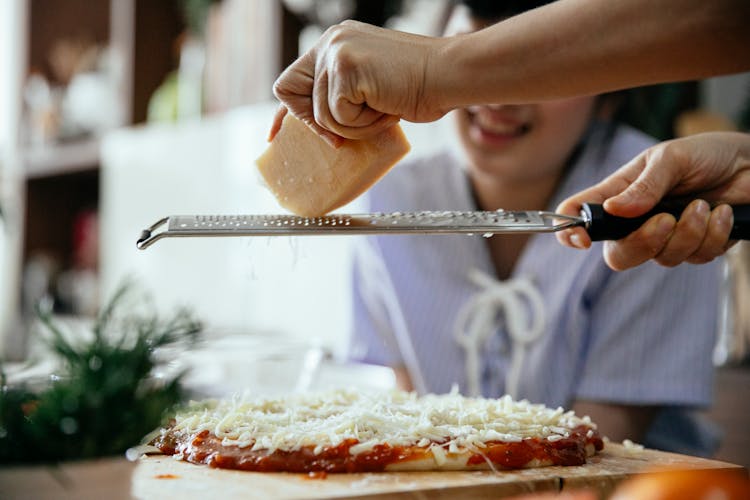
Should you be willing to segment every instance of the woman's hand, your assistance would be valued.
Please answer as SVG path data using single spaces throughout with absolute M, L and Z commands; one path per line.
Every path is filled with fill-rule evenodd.
M 287 109 L 313 129 L 334 146 L 339 144 L 342 137 L 357 139 L 372 136 L 394 124 L 401 118 L 415 122 L 435 121 L 449 110 L 441 108 L 440 86 L 437 81 L 448 68 L 436 68 L 438 53 L 445 39 L 427 37 L 388 30 L 355 21 L 346 21 L 328 29 L 315 46 L 286 69 L 274 84 L 274 94 L 283 104 L 274 121 L 271 132 L 273 138 Z
M 648 149 L 598 184 L 575 195 L 562 202 L 557 209 L 560 213 L 577 215 L 583 202 L 603 203 L 606 211 L 614 215 L 626 217 L 635 217 L 646 213 L 665 197 L 684 197 L 694 199 L 685 209 L 677 222 L 672 215 L 664 213 L 653 216 L 636 231 L 621 240 L 604 242 L 604 259 L 613 270 L 623 270 L 653 259 L 664 266 L 675 266 L 682 262 L 705 263 L 724 253 L 734 242 L 728 240 L 734 220 L 729 204 L 750 203 L 750 135 L 732 132 L 716 132 L 696 135 L 661 143 Z M 591 242 L 584 229 L 577 228 L 558 233 L 557 237 L 562 244 L 577 248 L 588 248 Z

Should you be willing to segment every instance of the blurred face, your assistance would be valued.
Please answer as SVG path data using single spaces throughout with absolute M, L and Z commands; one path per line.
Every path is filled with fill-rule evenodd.
M 594 102 L 593 98 L 575 98 L 528 105 L 478 106 L 458 110 L 454 112 L 457 129 L 463 148 L 469 158 L 471 170 L 504 177 L 511 181 L 532 181 L 540 177 L 556 176 L 561 173 L 566 161 L 581 138 L 591 117 Z
M 514 105 L 481 105 L 457 110 L 453 112 L 459 137 L 470 163 L 470 172 L 497 176 L 508 182 L 533 182 L 541 177 L 556 176 L 560 175 L 567 159 L 580 140 L 587 127 L 593 113 L 596 97 L 581 97 L 572 99 L 556 100 L 536 104 Z M 471 18 L 458 8 L 452 18 L 448 30 L 451 34 L 474 31 L 485 27 L 488 23 Z

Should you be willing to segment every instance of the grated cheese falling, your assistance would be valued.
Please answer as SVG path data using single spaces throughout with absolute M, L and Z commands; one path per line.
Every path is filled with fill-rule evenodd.
M 572 429 L 581 425 L 596 427 L 587 417 L 579 418 L 572 411 L 564 412 L 561 408 L 553 409 L 526 401 L 513 401 L 509 395 L 498 399 L 462 397 L 455 389 L 450 394 L 421 396 L 401 391 L 369 392 L 342 389 L 319 393 L 294 394 L 279 398 L 253 398 L 248 395 L 236 396 L 230 399 L 195 403 L 175 416 L 174 432 L 193 434 L 207 430 L 222 440 L 222 444 L 244 448 L 291 451 L 309 446 L 316 455 L 328 447 L 334 447 L 349 439 L 358 440 L 349 453 L 357 454 L 369 451 L 378 444 L 387 443 L 393 446 L 410 446 L 429 447 L 437 464 L 445 460 L 446 453 L 457 453 L 467 450 L 478 451 L 489 441 L 517 442 L 531 437 L 555 441 L 567 437 Z

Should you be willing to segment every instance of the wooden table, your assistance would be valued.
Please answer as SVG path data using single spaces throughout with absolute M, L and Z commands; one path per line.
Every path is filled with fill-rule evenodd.
M 609 443 L 599 455 L 591 458 L 585 466 L 565 467 L 558 466 L 515 471 L 433 472 L 330 474 L 324 479 L 311 479 L 305 474 L 277 473 L 259 473 L 214 469 L 175 460 L 167 456 L 144 457 L 134 471 L 132 495 L 139 499 L 153 499 L 178 498 L 182 500 L 211 498 L 280 499 L 322 498 L 397 499 L 501 498 L 521 493 L 545 491 L 562 491 L 586 488 L 597 490 L 604 499 L 622 479 L 659 467 L 671 467 L 695 470 L 718 469 L 731 469 L 746 473 L 742 467 L 728 463 L 650 450 L 640 450 Z

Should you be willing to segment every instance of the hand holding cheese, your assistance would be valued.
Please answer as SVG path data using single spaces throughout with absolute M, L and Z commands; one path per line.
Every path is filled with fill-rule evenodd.
M 621 0 L 613 3 L 590 0 L 566 0 L 545 5 L 473 33 L 443 38 L 421 36 L 350 21 L 329 28 L 316 44 L 283 72 L 274 85 L 274 95 L 294 114 L 319 132 L 360 139 L 381 131 L 393 115 L 414 122 L 434 121 L 452 109 L 481 104 L 515 104 L 593 94 L 647 84 L 690 79 L 750 70 L 747 54 L 750 32 L 747 27 L 750 10 L 747 0 Z
M 395 125 L 367 140 L 345 140 L 338 149 L 332 147 L 306 125 L 290 114 L 286 114 L 268 149 L 255 161 L 268 186 L 283 207 L 298 215 L 309 217 L 321 216 L 352 201 L 375 183 L 398 161 L 409 151 L 410 146 L 399 125 Z

